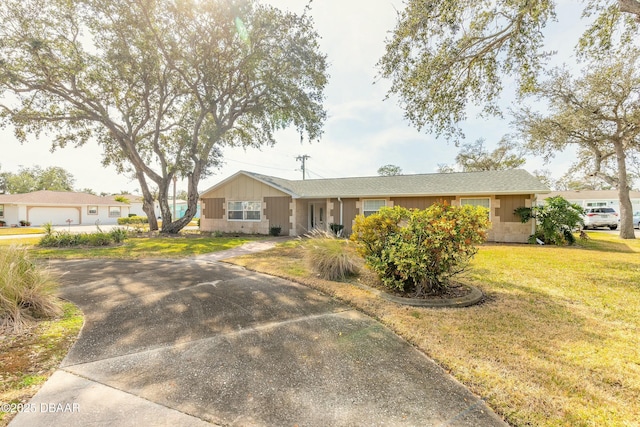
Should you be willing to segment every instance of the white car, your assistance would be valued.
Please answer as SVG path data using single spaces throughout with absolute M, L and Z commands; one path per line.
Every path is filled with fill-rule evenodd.
M 634 228 L 639 228 L 640 230 L 640 211 L 638 211 L 633 214 L 633 220 Z
M 583 217 L 584 229 L 600 227 L 607 227 L 613 230 L 617 229 L 619 221 L 618 213 L 612 208 L 606 207 L 597 207 L 595 208 L 586 208 L 585 213 Z

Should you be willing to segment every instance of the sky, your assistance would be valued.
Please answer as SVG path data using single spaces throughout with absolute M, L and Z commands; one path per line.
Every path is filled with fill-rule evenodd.
M 239 171 L 243 170 L 290 179 L 302 179 L 301 162 L 295 159 L 306 154 L 306 179 L 364 176 L 375 176 L 379 167 L 390 164 L 399 166 L 404 174 L 436 173 L 439 163 L 453 165 L 459 149 L 453 143 L 425 132 L 419 132 L 405 119 L 396 99 L 384 100 L 391 82 L 379 79 L 376 64 L 384 53 L 385 43 L 395 25 L 397 13 L 404 6 L 401 0 L 317 0 L 312 3 L 312 13 L 317 31 L 321 37 L 321 49 L 328 55 L 330 79 L 325 91 L 325 105 L 328 115 L 321 140 L 317 142 L 302 141 L 294 128 L 278 132 L 276 146 L 259 149 L 223 148 L 224 166 L 201 182 L 199 188 L 201 192 Z M 0 171 L 18 172 L 19 167 L 56 166 L 64 168 L 74 176 L 76 189 L 90 188 L 97 193 L 137 192 L 138 182 L 118 174 L 114 168 L 101 166 L 102 149 L 94 142 L 78 149 L 72 147 L 50 152 L 51 141 L 45 135 L 21 145 L 14 136 L 11 129 L 0 129 Z M 581 30 L 576 19 L 571 18 L 574 25 L 569 25 L 563 14 L 577 15 L 578 2 L 560 1 L 559 23 L 548 25 L 549 45 L 559 52 L 554 61 L 558 63 L 571 62 L 572 48 Z M 468 120 L 460 125 L 466 135 L 465 143 L 484 138 L 486 147 L 493 149 L 503 135 L 511 132 L 508 119 L 488 118 L 478 119 L 471 110 Z M 557 157 L 551 164 L 546 165 L 538 158 L 529 157 L 523 168 L 531 171 L 547 167 L 555 178 L 561 177 L 571 165 L 572 155 L 568 153 Z M 269 0 L 271 5 L 302 14 L 306 0 Z M 177 190 L 185 189 L 187 184 L 178 180 Z M 504 105 L 509 106 L 509 96 L 505 95 Z

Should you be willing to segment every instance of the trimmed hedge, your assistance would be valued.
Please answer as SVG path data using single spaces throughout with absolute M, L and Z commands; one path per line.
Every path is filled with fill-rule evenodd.
M 133 225 L 148 224 L 148 217 L 138 216 L 130 216 L 128 217 L 124 217 L 118 218 L 117 223 L 118 221 L 118 225 Z
M 106 246 L 121 243 L 127 238 L 127 232 L 123 229 L 119 228 L 115 228 L 108 232 L 84 233 L 70 233 L 65 231 L 48 233 L 39 241 L 38 245 L 42 247 L 61 247 L 84 246 Z

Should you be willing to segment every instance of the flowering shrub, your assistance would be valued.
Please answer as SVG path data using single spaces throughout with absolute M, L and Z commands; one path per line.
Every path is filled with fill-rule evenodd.
M 366 217 L 361 215 L 356 218 L 351 239 L 357 243 L 358 251 L 364 258 L 367 265 L 376 272 L 384 285 L 392 289 L 413 293 L 417 296 L 440 293 L 445 290 L 453 276 L 462 272 L 477 251 L 477 246 L 486 240 L 486 232 L 490 225 L 486 209 L 482 207 L 468 206 L 460 207 L 437 203 L 424 210 L 410 210 L 402 207 L 382 208 L 376 213 Z

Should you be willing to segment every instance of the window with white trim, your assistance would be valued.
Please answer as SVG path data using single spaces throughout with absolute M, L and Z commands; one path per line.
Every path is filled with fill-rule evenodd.
M 386 200 L 382 199 L 372 199 L 370 200 L 363 200 L 363 213 L 365 217 L 377 212 L 381 208 L 386 206 Z
M 229 201 L 227 207 L 227 219 L 230 221 L 260 221 L 261 219 L 262 203 L 254 201 Z
M 121 207 L 119 206 L 110 206 L 109 209 L 109 217 L 120 217 L 121 215 Z
M 4 216 L 4 205 L 2 204 L 0 204 L 0 218 L 3 218 Z
M 486 208 L 488 217 L 490 217 L 490 198 L 461 198 L 460 201 L 460 205 L 463 206 L 467 205 L 474 206 L 480 206 Z
M 87 209 L 87 214 L 90 215 L 97 215 L 98 213 L 98 206 L 96 205 L 94 206 L 88 206 Z

